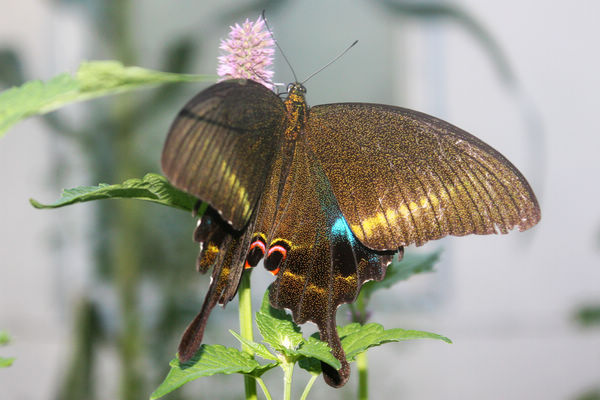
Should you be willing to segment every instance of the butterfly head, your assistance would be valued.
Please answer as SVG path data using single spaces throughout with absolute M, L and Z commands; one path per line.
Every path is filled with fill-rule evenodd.
M 303 102 L 304 104 L 305 100 L 306 89 L 301 83 L 295 82 L 289 84 L 287 88 L 288 97 L 287 99 L 289 102 L 298 104 Z

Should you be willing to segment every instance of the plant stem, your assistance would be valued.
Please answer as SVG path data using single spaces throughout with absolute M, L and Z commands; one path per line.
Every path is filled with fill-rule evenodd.
M 311 374 L 311 378 L 307 384 L 303 392 L 300 400 L 306 400 L 307 397 L 313 385 L 317 378 L 318 378 L 319 374 Z
M 290 362 L 286 360 L 281 365 L 284 371 L 284 389 L 283 400 L 291 400 L 291 388 L 292 378 L 294 366 L 295 362 Z
M 366 351 L 357 355 L 356 360 L 359 378 L 358 389 L 358 400 L 368 400 L 368 364 L 367 353 Z
M 262 390 L 267 400 L 272 400 L 272 398 L 263 380 L 262 379 L 257 377 L 255 379 L 258 383 Z
M 243 272 L 238 290 L 239 306 L 240 336 L 252 342 L 253 340 L 252 307 L 250 281 L 251 270 Z M 248 400 L 256 400 L 257 398 L 256 380 L 252 377 L 244 375 L 245 397 Z M 242 350 L 253 356 L 254 354 L 251 348 L 244 344 L 242 344 Z
M 357 300 L 352 308 L 353 312 L 353 322 L 358 322 L 362 325 L 366 324 L 367 316 L 367 312 L 366 308 L 367 304 L 367 301 L 365 301 L 364 295 L 359 294 Z

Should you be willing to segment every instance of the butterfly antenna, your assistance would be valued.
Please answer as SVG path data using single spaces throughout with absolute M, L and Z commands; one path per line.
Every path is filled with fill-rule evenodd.
M 258 72 L 257 72 L 252 66 L 248 68 L 253 72 L 254 76 L 255 76 L 262 81 L 267 85 L 271 85 L 275 86 L 275 84 L 274 82 L 269 80 L 263 76 Z
M 354 46 L 359 42 L 356 39 L 353 43 L 340 54 L 328 63 L 313 73 L 301 83 L 303 85 L 310 79 L 317 74 L 335 62 L 344 55 Z
M 279 45 L 277 40 L 276 40 L 270 27 L 267 21 L 265 14 L 265 10 L 263 10 L 262 13 L 262 17 L 265 23 L 267 29 L 276 46 L 279 50 L 285 61 L 289 67 L 294 77 L 294 81 L 297 82 L 298 80 L 294 70 L 293 69 L 290 62 L 289 61 L 282 49 Z

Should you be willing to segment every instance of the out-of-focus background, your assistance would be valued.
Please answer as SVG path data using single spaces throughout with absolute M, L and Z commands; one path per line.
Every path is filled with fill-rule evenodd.
M 373 320 L 390 327 L 427 330 L 451 337 L 453 345 L 424 340 L 387 345 L 369 352 L 371 398 L 437 399 L 591 399 L 600 386 L 600 329 L 587 327 L 575 317 L 583 307 L 600 305 L 600 214 L 595 203 L 600 196 L 598 176 L 600 65 L 600 3 L 592 1 L 493 0 L 429 1 L 257 1 L 139 0 L 5 0 L 0 3 L 0 88 L 6 88 L 30 79 L 48 79 L 64 71 L 74 71 L 82 60 L 117 59 L 127 64 L 177 72 L 215 73 L 219 39 L 226 36 L 230 24 L 256 18 L 265 7 L 271 26 L 301 80 L 358 38 L 359 46 L 307 83 L 309 104 L 348 101 L 383 102 L 420 110 L 451 121 L 497 148 L 522 171 L 538 194 L 542 210 L 542 222 L 531 231 L 503 236 L 451 238 L 425 246 L 424 252 L 442 246 L 445 250 L 435 273 L 417 276 L 375 296 Z M 207 85 L 172 86 L 68 107 L 45 118 L 34 118 L 16 125 L 0 141 L 0 326 L 14 337 L 10 346 L 0 348 L 0 357 L 16 356 L 14 366 L 0 370 L 0 397 L 7 399 L 145 399 L 164 377 L 184 327 L 199 309 L 208 280 L 194 272 L 197 247 L 190 239 L 195 220 L 184 212 L 131 201 L 110 201 L 84 204 L 53 211 L 34 210 L 27 201 L 31 197 L 50 203 L 64 187 L 120 182 L 148 171 L 158 172 L 161 146 L 172 118 L 189 97 Z M 244 386 L 239 375 L 201 379 L 167 398 L 239 398 Z M 205 342 L 236 345 L 226 329 L 237 329 L 235 303 L 212 314 Z M 356 376 L 343 389 L 333 390 L 319 380 L 313 397 L 355 398 Z M 252 275 L 257 300 L 271 278 L 260 268 Z M 278 56 L 275 81 L 288 83 L 294 78 Z M 277 394 L 278 378 L 269 380 Z M 299 382 L 308 377 L 297 371 Z

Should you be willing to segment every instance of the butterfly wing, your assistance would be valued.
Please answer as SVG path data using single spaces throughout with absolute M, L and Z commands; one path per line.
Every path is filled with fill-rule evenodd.
M 236 292 L 239 284 L 253 223 L 252 216 L 263 190 L 285 124 L 286 116 L 283 103 L 274 93 L 260 84 L 250 80 L 231 80 L 216 84 L 199 93 L 179 113 L 172 125 L 164 146 L 162 156 L 162 168 L 169 181 L 177 187 L 209 203 L 210 207 L 203 217 L 193 236 L 202 246 L 196 267 L 203 273 L 213 266 L 211 283 L 200 312 L 185 331 L 179 346 L 180 361 L 188 361 L 199 348 L 206 323 L 211 311 L 217 303 L 225 304 L 232 299 Z
M 310 109 L 306 140 L 326 175 L 344 216 L 356 237 L 369 248 L 380 250 L 392 249 L 411 244 L 421 245 L 427 241 L 450 235 L 505 233 L 517 226 L 521 230 L 528 229 L 539 221 L 541 214 L 535 195 L 522 174 L 501 154 L 474 136 L 444 121 L 422 113 L 386 105 L 355 103 L 341 103 L 316 106 Z
M 286 118 L 283 102 L 271 91 L 259 83 L 249 80 L 229 80 L 214 85 L 201 92 L 182 109 L 170 128 L 162 153 L 162 168 L 169 181 L 175 186 L 209 203 L 235 229 L 240 230 L 246 225 L 262 192 Z
M 336 329 L 336 312 L 339 304 L 353 302 L 365 280 L 382 279 L 393 253 L 372 252 L 355 239 L 344 219 L 322 170 L 306 144 L 299 140 L 296 146 L 285 189 L 280 198 L 276 194 L 278 185 L 271 186 L 273 193 L 266 193 L 262 201 L 256 225 L 257 236 L 265 237 L 269 247 L 265 253 L 265 267 L 278 275 L 270 290 L 270 300 L 273 307 L 290 309 L 295 322 L 300 324 L 310 320 L 318 325 L 321 337 L 332 349 L 332 353 L 343 365 L 338 372 L 326 364 L 322 365 L 326 381 L 332 386 L 339 387 L 347 381 L 350 371 Z
M 197 262 L 198 269 L 202 272 L 206 272 L 210 267 L 214 266 L 211 276 L 211 282 L 201 309 L 199 313 L 186 329 L 179 344 L 178 353 L 180 361 L 185 362 L 189 360 L 195 355 L 201 344 L 205 327 L 212 310 L 217 303 L 225 305 L 234 297 L 237 291 L 243 269 L 243 262 L 246 256 L 252 231 L 253 220 L 244 232 L 233 231 L 227 223 L 223 221 L 214 209 L 210 208 L 204 214 L 194 233 L 194 239 L 200 243 L 201 250 Z

